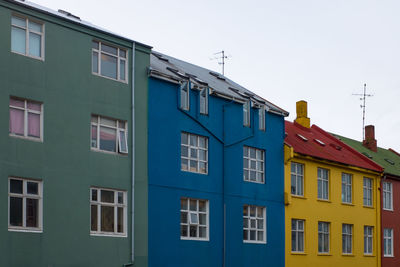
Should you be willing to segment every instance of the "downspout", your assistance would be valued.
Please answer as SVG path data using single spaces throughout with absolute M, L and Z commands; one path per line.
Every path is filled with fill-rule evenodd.
M 131 259 L 132 265 L 133 265 L 135 258 L 134 246 L 135 238 L 135 227 L 134 218 L 135 220 L 134 212 L 134 208 L 135 200 L 134 202 L 135 192 L 135 135 L 136 137 L 135 130 L 135 44 L 133 41 L 132 46 L 132 131 L 131 129 L 132 133 L 132 168 L 131 203 Z

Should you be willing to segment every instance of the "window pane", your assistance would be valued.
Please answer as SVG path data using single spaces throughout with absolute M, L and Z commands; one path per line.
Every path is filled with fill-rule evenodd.
M 97 126 L 93 126 L 92 124 L 91 131 L 91 147 L 97 148 Z
M 15 52 L 23 54 L 27 53 L 26 52 L 26 31 L 22 29 L 14 27 L 12 27 L 11 46 L 12 51 Z
M 117 55 L 117 48 L 113 47 L 103 44 L 102 45 L 102 51 L 115 55 Z
M 206 214 L 200 214 L 199 217 L 199 224 L 202 225 L 206 225 Z
M 19 135 L 24 135 L 24 111 L 11 108 L 10 109 L 10 113 L 9 132 L 11 133 Z
M 27 198 L 26 201 L 26 226 L 29 227 L 38 227 L 38 199 L 31 199 Z
M 105 206 L 101 206 L 101 231 L 106 232 L 114 232 L 114 207 Z
M 181 144 L 188 144 L 188 134 L 186 133 L 181 133 Z
M 124 224 L 123 226 L 124 220 L 124 216 L 123 209 L 122 207 L 118 207 L 117 212 L 118 223 L 117 224 L 117 232 L 119 233 L 123 233 L 124 231 Z
M 199 237 L 202 238 L 206 238 L 206 227 L 199 227 Z
M 181 146 L 181 156 L 184 157 L 188 157 L 188 147 L 184 146 Z
M 97 209 L 97 205 L 91 205 L 91 231 L 97 231 L 98 218 Z M 97 190 L 96 191 L 97 193 Z
M 127 153 L 128 151 L 127 147 L 126 132 L 124 131 L 119 131 L 119 133 L 120 141 L 119 139 L 120 145 L 120 152 Z
M 103 150 L 109 151 L 116 152 L 116 129 L 112 129 L 104 127 L 100 127 L 100 149 Z
M 119 56 L 123 58 L 126 58 L 126 51 L 121 49 L 119 51 Z
M 28 101 L 27 104 L 27 108 L 31 110 L 39 111 L 40 113 L 41 109 L 41 104 L 39 103 L 34 102 L 30 101 Z
M 95 41 L 93 41 L 92 44 L 92 48 L 97 49 L 98 51 L 99 47 L 99 42 Z
M 188 210 L 188 203 L 187 199 L 181 199 L 181 210 Z
M 190 226 L 190 237 L 197 237 L 197 226 Z
M 182 159 L 181 162 L 181 169 L 184 170 L 188 170 L 188 160 L 186 159 Z
M 115 57 L 103 54 L 101 54 L 101 75 L 105 76 L 110 78 L 117 79 L 117 58 Z
M 188 213 L 186 212 L 181 212 L 181 223 L 186 223 L 184 224 L 188 223 Z
M 123 192 L 119 192 L 117 193 L 118 195 L 118 203 L 120 204 L 124 204 L 124 196 Z
M 195 200 L 190 200 L 190 210 L 193 211 L 197 211 L 197 201 Z
M 34 33 L 30 33 L 29 36 L 29 55 L 37 57 L 41 57 L 41 35 L 36 34 Z
M 124 60 L 120 60 L 120 80 L 126 81 L 125 80 L 125 75 L 126 71 L 125 67 L 126 69 L 126 64 Z
M 183 237 L 187 237 L 188 235 L 188 226 L 184 225 L 181 225 L 181 236 Z
M 92 189 L 92 199 L 91 197 L 92 201 L 97 201 L 98 199 L 98 190 L 96 189 Z
M 117 121 L 115 120 L 102 117 L 100 117 L 100 123 L 103 125 L 105 125 L 113 127 L 117 127 Z
M 9 209 L 10 215 L 10 225 L 13 226 L 22 226 L 22 211 L 23 213 L 22 206 L 22 202 L 23 202 L 22 198 L 12 197 L 10 197 L 10 211 Z
M 31 21 L 30 20 L 28 24 L 29 29 L 37 32 L 42 32 L 42 25 Z
M 34 195 L 38 195 L 38 183 L 34 182 L 27 182 L 27 193 L 30 194 Z
M 15 25 L 26 28 L 26 19 L 24 19 L 17 17 L 12 17 L 12 24 Z
M 96 73 L 100 72 L 98 70 L 98 52 L 94 52 L 93 50 L 92 57 L 92 72 Z
M 23 192 L 23 181 L 21 180 L 10 179 L 10 193 L 15 193 L 22 194 Z
M 205 212 L 206 210 L 206 201 L 200 200 L 199 201 L 199 211 L 201 212 Z
M 28 135 L 34 137 L 40 137 L 40 115 L 38 114 L 28 113 Z
M 110 203 L 114 203 L 114 191 L 105 190 L 101 190 L 101 202 Z

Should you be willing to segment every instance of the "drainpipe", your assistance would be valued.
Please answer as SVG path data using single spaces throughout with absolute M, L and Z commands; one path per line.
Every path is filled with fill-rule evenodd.
M 132 135 L 132 148 L 131 152 L 132 156 L 132 168 L 131 201 L 131 259 L 132 265 L 133 265 L 135 257 L 134 246 L 135 237 L 134 208 L 135 200 L 134 202 L 135 192 L 135 135 L 135 80 L 135 44 L 133 41 L 132 46 L 132 126 L 131 133 L 132 131 L 131 137 Z

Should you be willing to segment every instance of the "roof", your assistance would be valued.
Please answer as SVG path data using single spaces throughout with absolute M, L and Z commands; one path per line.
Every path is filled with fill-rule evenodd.
M 377 148 L 377 153 L 363 146 L 361 142 L 335 134 L 331 134 L 340 140 L 366 156 L 384 168 L 384 172 L 388 174 L 400 177 L 400 157 L 396 152 L 391 149 Z
M 11 3 L 12 3 L 43 13 L 47 14 L 72 23 L 97 31 L 122 39 L 142 45 L 149 48 L 153 48 L 152 47 L 142 43 L 133 40 L 121 35 L 115 33 L 101 27 L 95 25 L 87 21 L 82 20 L 77 16 L 70 13 L 66 11 L 60 10 L 56 11 L 29 1 L 21 0 L 4 0 Z
M 309 128 L 304 127 L 295 122 L 285 121 L 285 128 L 286 134 L 285 142 L 292 147 L 296 153 L 334 162 L 358 167 L 370 170 L 381 172 L 382 168 L 377 164 L 336 138 L 315 125 L 313 125 Z
M 265 105 L 267 111 L 278 114 L 282 116 L 288 116 L 288 112 L 275 105 L 263 98 L 255 94 L 249 90 L 234 82 L 225 76 L 210 70 L 166 55 L 158 52 L 152 52 L 150 59 L 150 75 L 154 77 L 163 78 L 174 81 L 190 80 L 192 83 L 201 87 L 208 86 L 214 94 L 232 99 L 238 102 L 243 103 L 249 99 L 256 104 Z

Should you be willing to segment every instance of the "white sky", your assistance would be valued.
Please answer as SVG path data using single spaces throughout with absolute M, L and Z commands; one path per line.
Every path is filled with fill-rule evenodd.
M 400 0 L 273 0 L 255 1 L 222 0 L 218 1 L 163 0 L 130 1 L 124 0 L 30 0 L 36 3 L 54 9 L 64 9 L 88 21 L 135 40 L 153 46 L 155 50 L 200 66 L 222 72 L 216 60 L 210 60 L 215 52 L 225 50 L 227 54 L 232 56 L 225 65 L 225 74 L 233 80 L 290 112 L 289 120 L 295 120 L 295 101 L 308 100 L 308 114 L 312 122 L 325 130 L 360 140 L 362 133 L 362 111 L 359 98 L 351 94 L 362 92 L 363 84 L 367 83 L 367 93 L 374 94 L 366 102 L 366 125 L 374 124 L 379 147 L 392 148 L 400 152 L 400 142 L 397 136 L 400 132 L 400 77 L 399 73 L 400 57 Z

